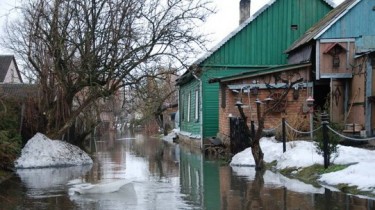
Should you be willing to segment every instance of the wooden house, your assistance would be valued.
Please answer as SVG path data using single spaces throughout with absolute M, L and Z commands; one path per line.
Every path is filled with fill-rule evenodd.
M 316 102 L 315 106 L 319 109 L 325 109 L 329 111 L 330 115 L 330 120 L 344 125 L 344 132 L 359 134 L 370 136 L 374 135 L 375 121 L 375 104 L 374 100 L 375 92 L 374 74 L 375 64 L 375 1 L 371 0 L 346 0 L 305 33 L 302 37 L 292 44 L 287 51 L 289 63 L 297 63 L 311 61 L 314 67 L 313 76 L 314 84 L 313 95 Z
M 193 63 L 189 69 L 178 79 L 179 95 L 179 105 L 180 133 L 182 137 L 187 137 L 202 148 L 203 139 L 216 136 L 219 129 L 219 83 L 209 84 L 208 80 L 214 77 L 222 77 L 264 68 L 286 64 L 287 58 L 283 51 L 286 49 L 308 29 L 332 9 L 333 3 L 326 0 L 272 0 L 252 16 L 248 18 L 236 29 L 225 38 L 213 49 Z

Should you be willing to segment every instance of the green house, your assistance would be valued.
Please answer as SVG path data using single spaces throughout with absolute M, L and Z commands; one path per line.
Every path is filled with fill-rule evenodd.
M 210 84 L 208 81 L 212 78 L 227 76 L 262 68 L 285 64 L 287 63 L 287 57 L 283 52 L 298 38 L 304 34 L 309 28 L 331 10 L 334 6 L 333 2 L 326 0 L 272 0 L 253 15 L 247 19 L 236 29 L 225 38 L 215 47 L 206 54 L 194 62 L 190 67 L 178 80 L 177 84 L 179 88 L 179 115 L 180 135 L 188 137 L 202 147 L 204 139 L 216 136 L 218 129 L 219 83 Z M 241 0 L 240 4 L 245 1 Z

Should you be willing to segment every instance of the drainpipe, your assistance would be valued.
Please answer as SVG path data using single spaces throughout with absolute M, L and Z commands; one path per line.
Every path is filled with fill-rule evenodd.
M 199 77 L 195 75 L 194 71 L 191 71 L 192 74 L 195 79 L 199 81 L 199 99 L 200 103 L 199 108 L 200 109 L 199 112 L 199 116 L 201 119 L 200 128 L 200 132 L 201 140 L 200 138 L 201 144 L 200 146 L 202 150 L 203 148 L 203 123 L 202 106 L 203 103 L 202 98 L 202 81 Z

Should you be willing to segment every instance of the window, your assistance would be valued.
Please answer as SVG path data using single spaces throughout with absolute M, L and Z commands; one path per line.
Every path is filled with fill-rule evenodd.
M 191 94 L 189 91 L 188 97 L 188 101 L 187 104 L 188 102 L 187 107 L 187 122 L 191 121 L 190 120 L 190 116 L 191 106 Z
M 298 25 L 296 24 L 292 24 L 291 26 L 291 30 L 294 30 L 292 31 L 297 30 L 298 30 Z
M 199 117 L 199 91 L 197 90 L 195 90 L 195 120 L 198 121 Z
M 180 106 L 178 107 L 182 107 L 180 109 L 181 117 L 181 121 L 184 121 L 185 119 L 184 115 L 185 117 L 185 112 L 184 103 L 185 105 L 183 98 L 184 98 L 184 94 L 182 94 L 182 97 L 180 99 Z

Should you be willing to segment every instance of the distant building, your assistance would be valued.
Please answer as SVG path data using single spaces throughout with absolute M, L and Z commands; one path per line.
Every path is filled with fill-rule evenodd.
M 5 83 L 22 83 L 22 80 L 21 75 L 19 70 L 14 56 L 12 55 L 0 55 L 0 84 Z

